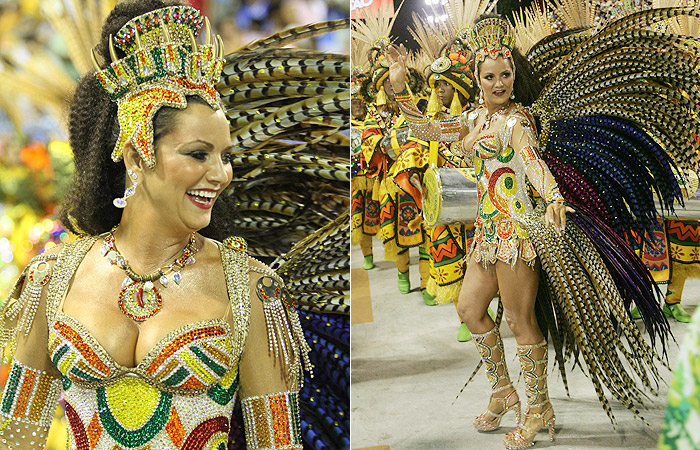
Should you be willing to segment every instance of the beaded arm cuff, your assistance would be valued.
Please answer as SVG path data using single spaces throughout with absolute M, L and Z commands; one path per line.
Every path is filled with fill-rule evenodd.
M 9 363 L 15 350 L 18 336 L 22 332 L 27 336 L 30 330 L 40 301 L 42 290 L 51 278 L 52 268 L 48 261 L 56 260 L 58 255 L 53 254 L 49 255 L 42 254 L 33 258 L 30 263 L 24 270 L 11 290 L 8 298 L 0 312 L 0 351 L 1 361 Z
M 407 87 L 401 93 L 395 94 L 395 98 L 404 117 L 415 136 L 426 141 L 431 141 L 450 142 L 459 140 L 463 125 L 460 117 L 453 117 L 437 121 L 430 121 L 418 108 L 414 99 Z
M 61 381 L 48 375 L 44 372 L 24 365 L 13 358 L 11 367 L 0 404 L 0 416 L 2 420 L 0 427 L 0 436 L 8 448 L 20 448 L 25 449 L 29 438 L 36 443 L 36 448 L 43 448 L 43 443 L 47 436 L 61 393 Z M 18 447 L 12 447 L 16 443 Z M 38 427 L 37 431 L 33 426 Z
M 242 407 L 246 438 L 246 445 L 249 450 L 296 449 L 302 449 L 301 431 L 299 415 L 298 398 L 298 392 L 281 392 L 278 393 L 246 398 L 242 399 Z

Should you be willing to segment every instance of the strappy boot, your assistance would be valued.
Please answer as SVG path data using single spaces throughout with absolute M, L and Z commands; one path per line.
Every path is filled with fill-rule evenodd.
M 510 380 L 505 360 L 503 342 L 498 329 L 495 325 L 493 329 L 484 334 L 472 334 L 476 347 L 486 368 L 487 376 L 491 384 L 491 394 L 488 408 L 485 412 L 475 418 L 473 424 L 478 431 L 492 431 L 498 429 L 503 415 L 511 409 L 515 410 L 517 423 L 520 423 L 521 404 L 517 393 Z
M 530 345 L 517 345 L 517 351 L 521 366 L 522 376 L 526 387 L 527 409 L 522 422 L 512 431 L 506 434 L 504 438 L 504 444 L 507 449 L 522 449 L 532 447 L 538 431 L 545 427 L 549 428 L 550 441 L 554 441 L 555 419 L 554 411 L 548 396 L 547 379 L 548 345 L 544 339 L 541 343 Z

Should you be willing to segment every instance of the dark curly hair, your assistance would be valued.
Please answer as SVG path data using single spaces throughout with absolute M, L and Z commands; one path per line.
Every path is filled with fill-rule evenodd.
M 515 77 L 514 81 L 513 90 L 515 98 L 514 101 L 520 103 L 524 106 L 531 106 L 538 97 L 543 88 L 538 74 L 534 68 L 519 50 L 518 48 L 513 48 L 511 52 L 512 56 L 512 64 L 514 64 Z M 482 15 L 478 17 L 475 23 L 487 18 L 496 18 L 505 19 L 500 15 L 491 13 Z M 478 74 L 481 62 L 479 62 L 472 68 L 478 83 Z
M 74 155 L 75 170 L 73 180 L 59 211 L 59 218 L 68 230 L 77 234 L 102 234 L 118 224 L 123 212 L 112 204 L 112 200 L 123 195 L 125 184 L 125 164 L 112 162 L 111 155 L 119 134 L 119 127 L 117 119 L 117 106 L 97 82 L 94 71 L 90 71 L 80 79 L 69 108 L 69 139 Z M 178 5 L 187 5 L 185 1 L 171 0 L 140 0 L 118 3 L 103 24 L 101 40 L 94 50 L 103 61 L 102 68 L 110 63 L 109 44 L 110 35 L 115 35 L 122 26 L 135 17 L 157 9 Z M 172 130 L 178 109 L 162 106 L 154 117 L 154 146 L 157 150 L 158 139 Z M 227 209 L 225 196 L 220 196 L 212 212 L 212 223 L 201 232 L 206 236 L 221 239 L 228 234 L 222 227 L 226 223 L 219 218 Z M 188 96 L 186 102 L 208 104 L 198 96 Z M 117 56 L 121 58 L 126 54 L 116 47 Z

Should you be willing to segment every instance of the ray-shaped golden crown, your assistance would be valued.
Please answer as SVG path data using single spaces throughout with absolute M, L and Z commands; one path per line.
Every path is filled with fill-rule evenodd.
M 165 82 L 169 79 L 185 80 L 198 85 L 205 84 L 213 88 L 219 78 L 223 65 L 223 45 L 219 36 L 213 39 L 208 21 L 194 8 L 183 6 L 175 6 L 152 11 L 135 18 L 125 24 L 109 42 L 112 61 L 110 65 L 103 69 L 98 64 L 93 51 L 92 55 L 98 81 L 114 101 L 128 93 L 139 91 L 143 86 Z M 195 39 L 204 23 L 206 30 L 206 41 L 204 45 L 198 45 Z M 126 53 L 125 58 L 118 58 L 115 46 Z

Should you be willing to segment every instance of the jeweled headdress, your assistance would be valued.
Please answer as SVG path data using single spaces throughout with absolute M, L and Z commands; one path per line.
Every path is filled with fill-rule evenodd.
M 488 56 L 494 59 L 500 54 L 507 58 L 512 58 L 512 51 L 515 46 L 515 35 L 513 29 L 506 20 L 499 18 L 487 18 L 478 22 L 472 27 L 466 27 L 460 34 L 459 39 L 473 52 L 476 63 L 482 61 Z
M 185 6 L 175 6 L 155 10 L 132 19 L 119 30 L 116 36 L 110 38 L 110 54 L 113 62 L 105 69 L 100 69 L 93 55 L 93 61 L 97 69 L 96 77 L 98 81 L 118 107 L 119 136 L 111 156 L 115 162 L 122 160 L 124 144 L 130 140 L 149 167 L 155 167 L 155 156 L 153 150 L 153 118 L 160 107 L 166 106 L 183 109 L 187 106 L 186 95 L 197 95 L 216 109 L 220 97 L 214 86 L 218 82 L 223 66 L 223 46 L 219 35 L 213 41 L 208 21 L 206 21 L 206 44 L 198 45 L 195 39 L 205 22 L 198 10 Z M 124 51 L 127 56 L 118 60 L 114 46 Z

